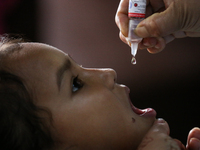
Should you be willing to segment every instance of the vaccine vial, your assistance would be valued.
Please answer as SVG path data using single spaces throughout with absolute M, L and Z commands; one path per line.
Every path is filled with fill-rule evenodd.
M 129 25 L 128 40 L 130 41 L 131 45 L 131 50 L 132 58 L 131 62 L 132 64 L 136 64 L 136 60 L 135 58 L 137 51 L 139 42 L 140 43 L 142 39 L 143 38 L 138 37 L 135 33 L 134 31 L 139 23 L 143 20 L 144 20 L 145 16 L 146 8 L 146 0 L 129 0 L 129 10 L 128 14 L 129 18 Z

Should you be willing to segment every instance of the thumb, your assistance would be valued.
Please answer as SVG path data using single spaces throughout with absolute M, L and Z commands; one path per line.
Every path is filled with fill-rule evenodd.
M 162 37 L 171 34 L 176 31 L 178 31 L 181 27 L 179 23 L 180 21 L 178 20 L 182 18 L 180 17 L 178 17 L 176 11 L 176 10 L 174 7 L 174 3 L 171 3 L 168 8 L 164 11 L 159 13 L 156 13 L 150 16 L 141 22 L 140 23 L 137 27 L 135 31 L 137 35 L 143 38 L 150 37 Z

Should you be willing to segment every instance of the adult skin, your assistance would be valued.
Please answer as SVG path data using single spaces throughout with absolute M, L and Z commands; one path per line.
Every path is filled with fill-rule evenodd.
M 166 44 L 172 41 L 176 38 L 191 37 L 200 37 L 200 0 L 147 0 L 146 15 L 147 18 L 140 23 L 137 27 L 135 31 L 136 34 L 141 37 L 145 39 L 139 44 L 139 48 L 142 49 L 148 48 L 146 49 L 151 53 L 156 53 L 161 51 L 165 48 Z M 119 28 L 120 32 L 120 37 L 122 41 L 128 44 L 129 43 L 126 37 L 128 36 L 128 24 L 129 20 L 128 15 L 128 10 L 129 0 L 121 0 L 115 17 L 116 23 Z

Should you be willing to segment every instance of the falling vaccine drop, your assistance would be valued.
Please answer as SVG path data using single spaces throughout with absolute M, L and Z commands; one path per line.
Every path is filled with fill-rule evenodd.
M 136 64 L 136 60 L 135 57 L 132 57 L 131 63 L 134 65 Z

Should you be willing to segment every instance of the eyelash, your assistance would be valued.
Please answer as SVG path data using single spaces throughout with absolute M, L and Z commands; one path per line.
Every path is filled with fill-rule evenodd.
M 83 84 L 81 80 L 80 81 L 77 75 L 73 80 L 72 88 L 72 92 L 76 92 L 81 88 L 83 87 Z

